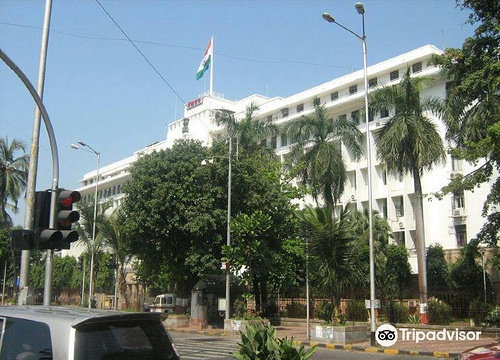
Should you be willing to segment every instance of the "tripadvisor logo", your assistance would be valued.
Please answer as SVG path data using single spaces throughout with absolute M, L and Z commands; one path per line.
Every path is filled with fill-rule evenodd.
M 453 330 L 444 329 L 440 330 L 430 330 L 424 331 L 413 329 L 415 328 L 409 329 L 403 328 L 399 330 L 401 334 L 400 339 L 403 341 L 413 341 L 418 344 L 420 342 L 425 340 L 430 341 L 449 341 L 453 340 L 458 341 L 475 341 L 480 340 L 481 331 L 464 331 L 457 328 Z M 389 324 L 383 324 L 376 329 L 375 338 L 378 344 L 382 346 L 387 347 L 394 345 L 398 339 L 398 330 L 393 326 Z
M 398 339 L 398 336 L 397 329 L 393 326 L 389 324 L 384 324 L 380 326 L 379 326 L 376 331 L 375 336 L 377 343 L 382 346 L 387 347 L 394 345 Z

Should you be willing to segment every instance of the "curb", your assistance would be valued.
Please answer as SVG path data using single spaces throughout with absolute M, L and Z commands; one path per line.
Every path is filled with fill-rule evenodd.
M 382 353 L 388 355 L 401 355 L 424 356 L 430 356 L 438 358 L 450 358 L 455 359 L 461 354 L 457 353 L 431 351 L 405 350 L 386 348 L 381 348 L 369 346 L 367 347 L 352 345 L 342 345 L 330 343 L 323 343 L 312 341 L 305 341 L 295 340 L 298 345 L 309 346 L 309 347 L 316 346 L 319 348 L 334 350 L 355 351 L 374 353 Z M 233 335 L 226 332 L 218 330 L 200 330 L 175 328 L 167 327 L 167 330 L 171 332 L 177 332 L 200 335 L 211 336 L 228 336 Z
M 316 346 L 319 348 L 333 349 L 338 350 L 353 351 L 357 351 L 373 353 L 381 353 L 389 355 L 403 355 L 426 356 L 431 356 L 439 358 L 457 358 L 460 354 L 458 353 L 440 352 L 409 350 L 401 350 L 397 349 L 385 348 L 371 347 L 373 346 L 366 347 L 351 345 L 341 345 L 329 343 L 322 343 L 310 341 L 297 341 L 298 345 L 310 346 L 308 347 Z

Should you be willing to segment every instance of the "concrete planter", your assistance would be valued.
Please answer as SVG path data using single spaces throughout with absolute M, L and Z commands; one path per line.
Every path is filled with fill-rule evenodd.
M 175 315 L 169 314 L 167 318 L 163 322 L 166 327 L 173 328 L 184 328 L 189 326 L 189 317 L 186 315 Z
M 262 323 L 269 324 L 269 320 L 265 319 L 253 320 L 241 320 L 229 319 L 225 319 L 224 322 L 224 330 L 227 331 L 239 332 L 240 331 L 243 333 L 247 332 L 246 331 L 246 325 L 249 324 Z
M 366 341 L 368 337 L 367 334 L 367 325 L 343 326 L 332 326 L 316 325 L 315 330 L 311 335 L 313 340 L 337 344 L 351 344 Z

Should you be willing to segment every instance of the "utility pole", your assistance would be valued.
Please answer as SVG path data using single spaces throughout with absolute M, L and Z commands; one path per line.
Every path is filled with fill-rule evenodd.
M 25 226 L 23 227 L 27 230 L 33 230 L 34 207 L 38 159 L 39 137 L 40 132 L 41 114 L 39 106 L 35 106 L 35 110 L 32 141 L 26 193 Z M 46 0 L 44 23 L 43 27 L 40 57 L 37 93 L 41 101 L 43 101 L 43 95 L 47 52 L 51 12 L 52 4 L 52 0 Z M 18 300 L 18 305 L 26 305 L 28 301 L 29 270 L 30 250 L 23 250 L 21 258 L 20 280 L 20 284 Z M 47 250 L 47 264 L 52 270 L 52 250 Z

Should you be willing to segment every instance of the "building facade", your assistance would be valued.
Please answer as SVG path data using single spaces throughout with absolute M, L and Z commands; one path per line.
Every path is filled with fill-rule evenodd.
M 409 251 L 412 268 L 416 272 L 414 201 L 413 179 L 410 175 L 396 176 L 388 174 L 375 155 L 374 134 L 379 131 L 393 114 L 393 109 L 371 115 L 367 130 L 362 112 L 364 105 L 364 71 L 360 70 L 285 98 L 278 97 L 270 98 L 260 95 L 253 95 L 238 101 L 229 101 L 218 95 L 203 95 L 185 104 L 184 117 L 168 124 L 166 140 L 148 146 L 136 152 L 132 156 L 101 168 L 98 189 L 99 201 L 111 201 L 118 207 L 124 196 L 122 189 L 124 183 L 130 178 L 129 169 L 140 155 L 171 147 L 177 139 L 195 139 L 210 147 L 214 138 L 224 130 L 213 122 L 215 110 L 222 109 L 234 111 L 236 118 L 244 116 L 246 108 L 252 103 L 258 105 L 259 109 L 255 114 L 256 118 L 269 119 L 281 129 L 300 117 L 314 113 L 313 100 L 317 96 L 332 119 L 339 117 L 361 118 L 359 128 L 365 135 L 368 130 L 372 149 L 372 174 L 373 208 L 388 220 L 394 235 L 394 242 L 405 245 Z M 431 172 L 423 173 L 422 180 L 424 199 L 425 247 L 438 242 L 449 252 L 456 252 L 479 232 L 485 220 L 481 215 L 482 206 L 489 189 L 484 186 L 471 192 L 448 195 L 440 200 L 432 195 L 448 184 L 453 175 L 469 173 L 473 169 L 468 163 L 452 159 L 448 154 L 446 164 L 437 166 Z M 422 92 L 421 97 L 434 96 L 445 99 L 447 83 L 439 69 L 428 64 L 431 56 L 442 52 L 430 44 L 420 48 L 368 67 L 369 92 L 381 86 L 397 84 L 409 68 L 413 76 L 429 76 L 435 79 L 433 85 Z M 355 161 L 347 149 L 342 147 L 348 172 L 348 181 L 339 206 L 348 206 L 360 210 L 368 209 L 368 171 L 366 158 Z M 293 145 L 282 131 L 278 135 L 262 140 L 283 159 Z M 80 191 L 84 200 L 93 201 L 96 172 L 92 171 L 83 176 Z M 446 129 L 442 121 L 429 114 L 443 137 Z M 73 244 L 71 254 L 79 252 L 78 245 Z M 313 203 L 312 198 L 305 198 L 304 203 Z

